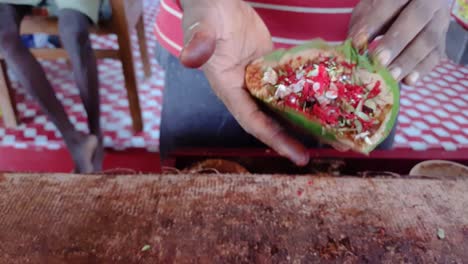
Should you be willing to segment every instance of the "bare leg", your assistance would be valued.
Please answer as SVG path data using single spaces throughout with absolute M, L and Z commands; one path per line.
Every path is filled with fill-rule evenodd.
M 89 31 L 90 21 L 87 16 L 77 11 L 70 9 L 62 9 L 59 13 L 59 23 L 60 35 L 62 43 L 69 55 L 73 68 L 76 83 L 79 89 L 81 98 L 87 113 L 89 129 L 91 133 L 99 139 L 99 144 L 97 149 L 93 158 L 94 169 L 98 171 L 102 169 L 103 151 L 101 126 L 100 125 L 100 107 L 99 92 L 98 75 L 96 59 L 92 49 L 89 37 Z
M 21 41 L 19 31 L 19 27 L 22 16 L 17 6 L 5 4 L 0 4 L 0 51 L 8 64 L 17 76 L 21 84 L 31 96 L 35 98 L 43 110 L 60 131 L 76 165 L 76 171 L 80 173 L 88 173 L 94 171 L 91 159 L 95 151 L 98 142 L 95 136 L 85 136 L 78 132 L 69 120 L 63 107 L 56 97 L 55 93 L 46 77 L 45 73 L 39 63 Z

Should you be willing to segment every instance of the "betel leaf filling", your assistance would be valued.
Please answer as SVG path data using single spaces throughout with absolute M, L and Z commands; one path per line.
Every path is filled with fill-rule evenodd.
M 335 134 L 347 138 L 360 145 L 363 144 L 372 145 L 371 136 L 377 131 L 384 121 L 386 114 L 391 106 L 380 99 L 384 96 L 383 85 L 381 79 L 373 79 L 371 74 L 363 74 L 364 71 L 369 72 L 371 65 L 357 66 L 359 55 L 347 56 L 355 59 L 347 59 L 343 56 L 337 56 L 333 53 L 326 53 L 313 57 L 295 57 L 287 62 L 272 66 L 263 66 L 262 86 L 267 88 L 267 93 L 263 99 L 278 106 L 292 109 L 301 113 L 318 122 L 325 128 Z

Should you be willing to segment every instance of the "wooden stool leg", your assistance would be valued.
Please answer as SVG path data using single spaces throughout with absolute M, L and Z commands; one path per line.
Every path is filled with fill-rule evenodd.
M 17 113 L 15 97 L 11 85 L 7 72 L 7 68 L 6 64 L 4 60 L 0 60 L 0 107 L 1 115 L 3 119 L 5 127 L 10 128 L 16 128 L 18 125 Z
M 148 52 L 148 48 L 146 38 L 144 20 L 144 15 L 142 14 L 139 19 L 136 26 L 141 57 L 142 62 L 144 71 L 145 78 L 147 78 L 151 77 L 151 66 Z
M 133 128 L 135 132 L 139 132 L 143 130 L 143 123 L 137 85 L 137 79 L 135 71 L 134 58 L 132 53 L 130 29 L 126 19 L 125 8 L 122 1 L 113 1 L 113 9 L 112 7 L 114 24 L 117 35 L 119 46 L 119 51 L 123 69 L 126 89 L 129 103 L 130 111 L 133 123 Z

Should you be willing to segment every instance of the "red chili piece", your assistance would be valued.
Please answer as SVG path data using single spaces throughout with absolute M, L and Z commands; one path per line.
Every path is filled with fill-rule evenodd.
M 301 106 L 300 101 L 300 99 L 296 94 L 292 93 L 285 98 L 285 105 L 289 107 L 293 108 L 297 110 L 300 110 Z
M 301 99 L 301 103 L 302 103 L 308 100 L 312 97 L 314 92 L 312 88 L 310 83 L 306 82 L 304 85 L 302 92 Z
M 326 67 L 334 60 L 336 63 L 336 58 L 321 57 L 318 67 L 318 76 L 306 77 L 305 78 L 321 85 L 320 88 L 315 90 L 313 88 L 313 84 L 309 82 L 305 82 L 301 93 L 293 93 L 284 98 L 285 105 L 298 111 L 305 112 L 304 104 L 309 101 L 313 102 L 316 95 L 322 96 L 330 87 L 331 80 Z M 312 115 L 318 119 L 321 124 L 327 124 L 335 127 L 343 117 L 346 120 L 359 120 L 364 131 L 371 129 L 374 125 L 374 120 L 365 121 L 355 115 L 356 114 L 346 112 L 339 107 L 340 102 L 336 101 L 329 101 L 321 104 L 315 103 L 311 109 L 309 108 L 306 113 Z M 356 108 L 363 97 L 365 90 L 364 86 L 353 84 L 339 82 L 334 82 L 337 88 L 338 100 L 346 101 Z M 291 67 L 292 61 L 291 59 L 290 62 L 284 66 L 283 70 L 284 74 L 279 75 L 278 83 L 285 85 L 295 84 L 299 81 L 296 77 L 295 70 Z M 379 80 L 370 91 L 367 98 L 373 98 L 379 95 L 381 91 L 380 84 Z M 304 68 L 305 75 L 314 69 L 314 64 L 309 60 Z M 345 62 L 341 62 L 341 66 L 347 69 L 353 69 L 357 65 Z M 352 121 L 350 126 L 355 126 Z M 298 60 L 303 59 L 299 57 Z
M 374 98 L 379 95 L 381 91 L 380 87 L 381 83 L 380 81 L 377 81 L 374 86 L 371 90 L 368 95 L 369 100 L 370 99 Z

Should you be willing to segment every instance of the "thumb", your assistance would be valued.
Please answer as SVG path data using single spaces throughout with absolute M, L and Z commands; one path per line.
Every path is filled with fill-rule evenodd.
M 190 68 L 198 68 L 205 64 L 210 59 L 214 52 L 216 47 L 216 28 L 208 23 L 206 19 L 202 18 L 202 14 L 191 13 L 186 11 L 184 15 L 184 25 L 188 24 L 187 28 L 184 27 L 184 46 L 180 56 L 180 60 L 183 65 Z M 194 12 L 199 11 L 195 9 Z

